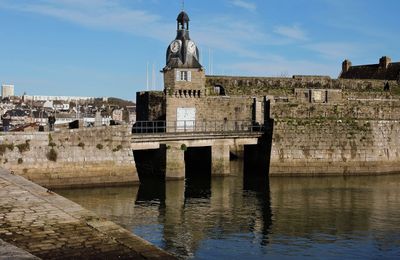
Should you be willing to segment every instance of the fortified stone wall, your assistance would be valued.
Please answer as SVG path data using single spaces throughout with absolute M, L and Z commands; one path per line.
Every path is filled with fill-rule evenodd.
M 214 121 L 223 122 L 225 119 L 229 121 L 252 121 L 253 105 L 253 98 L 249 97 L 205 97 L 203 98 L 167 98 L 167 121 L 174 122 L 177 120 L 176 115 L 177 108 L 181 107 L 185 108 L 196 107 L 196 122 L 207 121 Z
M 137 92 L 136 98 L 137 104 L 137 108 L 136 112 L 137 116 L 137 121 L 154 121 L 165 120 L 165 94 L 161 91 L 150 91 L 146 92 Z
M 222 86 L 225 90 L 226 94 L 230 96 L 239 95 L 262 96 L 268 95 L 289 96 L 293 96 L 295 88 L 319 89 L 341 89 L 344 94 L 344 98 L 348 98 L 353 97 L 360 98 L 360 92 L 367 97 L 385 97 L 386 99 L 388 93 L 383 91 L 384 86 L 387 81 L 381 80 L 362 80 L 332 79 L 328 77 L 318 77 L 296 76 L 292 78 L 255 77 L 242 77 L 220 76 L 206 76 L 206 86 L 208 93 L 212 95 L 214 92 L 214 86 Z M 391 86 L 391 90 L 389 93 L 396 95 L 400 94 L 400 87 L 398 81 L 389 81 L 389 85 Z
M 363 119 L 381 119 L 400 120 L 400 100 L 396 99 L 380 100 L 372 100 L 350 100 L 343 102 L 322 104 L 304 103 L 296 103 L 292 102 L 288 103 L 273 103 L 271 106 L 271 116 L 276 119 L 289 118 L 323 118 L 344 119 L 348 118 Z
M 400 141 L 399 137 L 400 127 L 399 121 L 381 120 L 352 120 L 298 119 L 275 120 L 270 171 L 271 176 L 287 175 L 298 176 L 303 175 L 372 174 L 400 172 Z
M 66 187 L 81 186 L 112 185 L 139 182 L 129 138 L 131 129 L 127 126 L 103 127 L 68 130 L 57 132 L 13 133 L 0 135 L 0 164 L 2 168 L 8 169 L 40 185 L 47 187 Z

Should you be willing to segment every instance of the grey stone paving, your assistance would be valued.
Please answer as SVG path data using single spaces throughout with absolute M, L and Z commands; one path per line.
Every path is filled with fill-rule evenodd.
M 4 170 L 0 169 L 0 239 L 32 254 L 42 259 L 176 259 L 165 252 L 110 221 L 101 218 L 80 206 L 21 177 L 13 175 Z
M 40 259 L 23 250 L 8 243 L 7 243 L 0 239 L 0 260 L 13 259 L 15 260 L 20 259 L 30 259 L 35 260 Z

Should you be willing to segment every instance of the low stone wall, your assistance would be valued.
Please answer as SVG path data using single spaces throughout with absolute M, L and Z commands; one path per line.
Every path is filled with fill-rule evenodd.
M 356 120 L 352 119 L 344 120 L 312 119 L 280 119 L 275 122 L 273 138 L 270 172 L 271 176 L 287 175 L 296 176 L 305 175 L 372 174 L 400 172 L 400 139 L 398 138 L 400 130 L 400 121 L 388 120 Z
M 130 126 L 112 126 L 103 127 L 66 130 L 58 132 L 10 133 L 0 135 L 0 166 L 15 172 L 15 173 L 46 187 L 69 187 L 125 184 L 139 182 L 132 151 L 130 147 Z

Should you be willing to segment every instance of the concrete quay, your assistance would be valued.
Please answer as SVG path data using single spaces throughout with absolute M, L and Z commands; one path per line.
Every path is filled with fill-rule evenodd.
M 132 234 L 114 223 L 101 218 L 78 205 L 54 193 L 19 176 L 14 175 L 0 168 L 0 259 L 35 259 L 39 258 L 46 259 L 176 259 L 176 258 L 146 241 Z

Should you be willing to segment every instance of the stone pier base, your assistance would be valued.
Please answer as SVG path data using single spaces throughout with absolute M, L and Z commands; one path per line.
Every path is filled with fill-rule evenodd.
M 166 178 L 167 180 L 171 180 L 184 179 L 185 177 L 185 172 L 184 147 L 182 147 L 182 143 L 175 142 L 171 142 L 166 145 Z
M 223 142 L 219 142 L 212 145 L 212 170 L 211 174 L 215 176 L 225 176 L 230 174 L 230 148 L 229 144 L 224 144 Z

